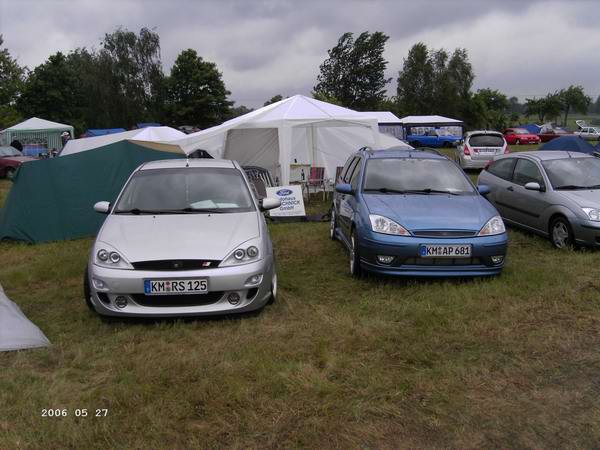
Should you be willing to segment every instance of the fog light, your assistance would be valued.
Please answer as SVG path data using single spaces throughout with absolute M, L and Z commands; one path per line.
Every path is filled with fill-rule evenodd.
M 239 304 L 240 300 L 240 296 L 238 293 L 234 292 L 229 294 L 228 293 L 227 299 L 230 304 L 235 306 L 235 305 Z
M 102 280 L 93 278 L 92 281 L 95 288 L 101 290 L 106 288 L 106 286 L 104 282 Z
M 491 256 L 492 263 L 496 265 L 500 264 L 503 262 L 504 258 L 503 254 L 498 256 Z
M 387 264 L 385 265 L 391 264 L 394 259 L 394 256 L 382 255 L 377 255 L 377 261 L 381 264 Z
M 259 284 L 262 280 L 262 274 L 257 274 L 259 275 L 254 275 L 248 278 L 245 283 L 246 286 L 254 286 Z
M 127 306 L 128 302 L 126 297 L 124 296 L 117 296 L 114 302 L 117 307 L 120 308 L 124 308 Z

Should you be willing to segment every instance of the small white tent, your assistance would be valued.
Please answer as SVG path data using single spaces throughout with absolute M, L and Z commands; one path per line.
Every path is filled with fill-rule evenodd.
M 127 131 L 123 132 L 85 138 L 75 139 L 68 141 L 59 156 L 64 156 L 105 146 L 119 141 L 127 140 L 149 142 L 156 142 L 169 141 L 184 138 L 186 134 L 176 129 L 165 126 L 158 127 L 149 127 Z
M 20 350 L 30 348 L 43 347 L 51 344 L 48 340 L 36 325 L 29 321 L 16 304 L 8 299 L 0 285 L 0 351 Z
M 179 147 L 187 154 L 200 150 L 206 150 L 212 157 L 236 160 L 243 165 L 256 165 L 267 169 L 285 185 L 290 182 L 290 164 L 298 164 L 324 167 L 328 178 L 334 178 L 336 167 L 343 166 L 349 155 L 363 147 L 384 148 L 407 145 L 396 139 L 379 132 L 376 118 L 345 108 L 300 95 L 295 95 L 231 120 L 219 125 L 167 143 Z
M 3 145 L 8 145 L 15 140 L 19 141 L 22 145 L 42 143 L 48 149 L 55 149 L 59 150 L 63 148 L 61 134 L 66 131 L 73 137 L 74 131 L 73 126 L 33 117 L 11 127 L 7 128 L 0 133 L 1 137 L 0 142 Z

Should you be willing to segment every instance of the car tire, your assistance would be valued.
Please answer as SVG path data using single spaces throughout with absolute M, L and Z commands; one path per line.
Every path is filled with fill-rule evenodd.
M 335 209 L 333 206 L 331 210 L 330 229 L 329 233 L 330 235 L 330 239 L 336 242 L 337 238 L 336 232 L 337 228 L 337 218 L 335 213 Z
M 278 287 L 277 274 L 275 273 L 272 280 L 270 297 L 267 303 L 268 305 L 275 303 L 277 299 L 277 291 Z
M 83 289 L 85 302 L 87 306 L 91 311 L 96 312 L 96 311 L 91 301 L 91 291 L 89 283 L 89 269 L 87 265 L 86 266 L 83 278 Z
M 13 180 L 15 176 L 16 172 L 16 169 L 12 167 L 8 167 L 6 170 L 5 175 L 6 179 L 11 180 Z
M 553 246 L 558 249 L 563 249 L 568 248 L 576 246 L 575 245 L 574 235 L 571 227 L 567 219 L 563 217 L 557 217 L 551 221 L 549 229 L 550 233 L 550 239 Z
M 353 229 L 350 238 L 349 264 L 350 273 L 352 277 L 356 278 L 360 278 L 362 274 L 362 269 L 360 265 L 360 257 L 356 240 L 356 235 Z

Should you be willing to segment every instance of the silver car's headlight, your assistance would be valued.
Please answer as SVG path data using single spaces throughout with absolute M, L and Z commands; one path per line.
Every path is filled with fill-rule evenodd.
M 369 217 L 371 224 L 372 230 L 375 232 L 385 234 L 406 236 L 410 236 L 410 232 L 402 226 L 394 221 L 386 217 L 374 214 L 370 214 Z
M 261 259 L 260 243 L 255 240 L 251 240 L 239 246 L 232 252 L 220 263 L 219 267 L 223 267 L 241 265 L 251 263 Z
M 95 265 L 102 267 L 114 269 L 123 269 L 132 270 L 133 267 L 120 252 L 113 247 L 103 242 L 96 242 L 93 251 L 93 261 Z
M 582 209 L 591 221 L 600 221 L 600 209 L 592 208 L 582 208 Z
M 500 216 L 494 216 L 484 225 L 478 234 L 478 236 L 487 236 L 496 235 L 504 233 L 506 229 L 502 219 Z

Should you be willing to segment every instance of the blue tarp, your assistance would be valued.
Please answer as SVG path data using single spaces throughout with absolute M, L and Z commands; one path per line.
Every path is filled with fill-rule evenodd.
M 523 128 L 527 130 L 531 133 L 536 135 L 540 133 L 541 127 L 535 124 L 531 123 L 529 124 L 519 125 L 518 128 Z
M 124 128 L 112 128 L 108 129 L 89 129 L 84 133 L 83 137 L 90 137 L 101 136 L 111 134 L 118 133 L 126 131 Z
M 563 137 L 556 138 L 542 145 L 538 150 L 557 150 L 578 152 L 591 154 L 598 151 L 599 149 L 586 140 L 577 136 L 561 136 Z

